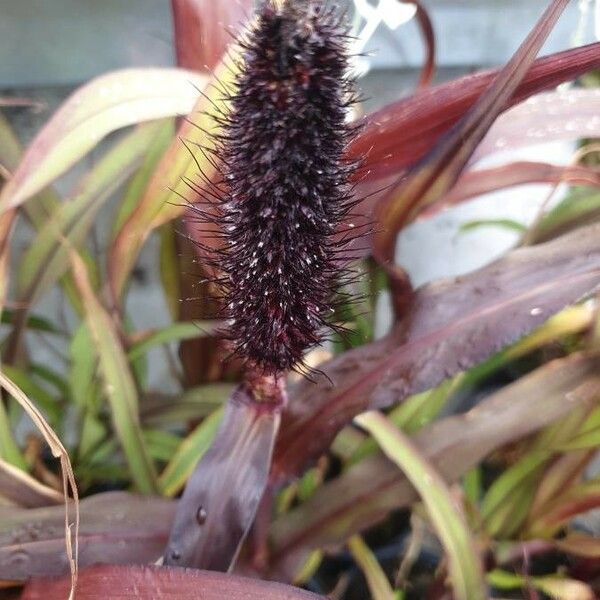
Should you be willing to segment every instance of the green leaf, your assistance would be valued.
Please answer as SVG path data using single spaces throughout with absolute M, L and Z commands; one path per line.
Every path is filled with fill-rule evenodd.
M 139 342 L 131 346 L 128 355 L 129 361 L 134 361 L 148 352 L 151 348 L 173 342 L 209 336 L 215 333 L 222 323 L 214 321 L 192 321 L 175 323 L 147 335 Z
M 63 202 L 41 229 L 23 257 L 18 270 L 17 283 L 19 300 L 29 306 L 34 305 L 39 299 L 69 268 L 69 253 L 63 239 L 68 240 L 71 246 L 78 247 L 84 243 L 101 207 L 126 180 L 139 164 L 147 148 L 162 125 L 154 123 L 139 127 L 113 146 L 79 184 L 77 193 L 73 200 Z
M 160 271 L 161 281 L 167 304 L 172 320 L 178 320 L 180 311 L 180 299 L 182 298 L 180 276 L 181 278 L 181 269 L 176 238 L 177 233 L 173 223 L 167 223 L 160 228 Z
M 396 597 L 388 579 L 373 553 L 364 541 L 360 535 L 354 535 L 348 541 L 348 547 L 355 561 L 363 573 L 368 585 L 372 600 L 395 600 Z
M 60 335 L 64 335 L 64 333 L 55 326 L 49 319 L 36 315 L 30 315 L 27 320 L 26 327 L 31 330 L 44 333 L 50 333 Z M 1 320 L 2 324 L 13 325 L 15 321 L 15 312 L 9 308 L 5 308 L 2 312 Z
M 147 398 L 143 404 L 142 415 L 143 422 L 147 425 L 163 426 L 175 423 L 184 423 L 206 417 L 222 406 L 231 395 L 235 387 L 231 384 L 220 384 L 209 384 L 189 389 L 179 397 L 169 397 Z
M 115 216 L 113 220 L 111 238 L 115 236 L 134 210 L 144 191 L 147 186 L 148 182 L 154 171 L 158 162 L 164 153 L 174 135 L 174 123 L 172 119 L 159 122 L 154 130 L 155 135 L 150 141 L 142 164 L 130 181 L 119 205 Z
M 0 195 L 0 212 L 16 207 L 51 183 L 83 157 L 109 133 L 129 125 L 161 118 L 188 114 L 192 109 L 199 95 L 198 90 L 204 88 L 208 78 L 200 74 L 180 69 L 154 69 L 145 68 L 116 71 L 96 78 L 74 92 L 46 124 L 29 146 L 13 176 Z
M 93 292 L 84 263 L 76 253 L 72 251 L 71 258 L 73 274 L 86 310 L 86 321 L 93 339 L 99 362 L 100 372 L 104 386 L 104 391 L 112 412 L 113 424 L 129 466 L 130 474 L 138 490 L 143 493 L 154 493 L 158 491 L 156 472 L 145 445 L 139 421 L 137 392 L 119 336 L 110 317 Z
M 14 439 L 10 421 L 7 414 L 4 402 L 0 401 L 0 458 L 24 471 L 28 471 L 28 465 L 15 440 Z
M 449 380 L 432 390 L 412 396 L 389 413 L 388 417 L 395 425 L 406 433 L 410 434 L 414 433 L 434 420 L 444 406 L 446 401 L 457 389 L 461 383 L 463 376 L 459 375 L 453 379 Z M 378 447 L 376 441 L 372 439 L 366 439 L 355 449 L 349 461 L 351 463 L 355 463 L 374 453 Z M 338 437 L 347 435 L 347 428 L 338 435 Z
M 220 408 L 202 422 L 188 437 L 183 440 L 169 463 L 160 476 L 159 481 L 161 492 L 167 496 L 175 496 L 184 486 L 199 460 L 209 448 L 216 434 L 224 412 Z
M 146 445 L 151 456 L 156 460 L 167 462 L 172 458 L 180 445 L 181 439 L 175 434 L 159 430 L 145 430 L 143 433 Z
M 534 499 L 535 491 L 545 466 L 552 457 L 555 449 L 579 430 L 587 411 L 575 410 L 560 422 L 551 426 L 539 434 L 532 445 L 530 450 L 514 464 L 503 472 L 490 487 L 481 505 L 481 516 L 490 535 L 497 537 L 509 537 L 517 532 L 527 516 Z
M 590 192 L 589 188 L 576 188 L 547 214 L 528 236 L 530 243 L 540 243 L 556 237 L 574 229 L 579 226 L 588 224 L 598 220 L 600 216 L 600 194 Z
M 70 358 L 69 383 L 72 396 L 75 404 L 82 408 L 89 407 L 92 396 L 92 392 L 93 382 L 97 367 L 98 359 L 97 354 L 90 331 L 86 323 L 82 322 L 75 332 L 71 339 L 70 348 Z
M 519 233 L 522 233 L 527 230 L 526 226 L 519 222 L 511 219 L 482 219 L 478 220 L 474 220 L 464 223 L 460 228 L 460 233 L 463 233 L 471 231 L 484 227 L 494 227 L 506 229 Z
M 393 423 L 382 414 L 377 412 L 369 412 L 356 417 L 356 423 L 368 431 L 377 441 L 388 458 L 399 466 L 418 492 L 422 499 L 436 531 L 444 547 L 448 557 L 450 575 L 456 597 L 460 600 L 486 600 L 487 590 L 484 582 L 481 561 L 461 510 L 456 504 L 445 481 L 422 455 L 413 442 L 395 427 Z
M 543 592 L 555 600 L 594 600 L 596 596 L 590 587 L 582 582 L 556 576 L 534 577 L 525 577 L 498 569 L 496 569 L 487 574 L 488 582 L 497 589 L 506 590 L 525 589 L 533 587 Z

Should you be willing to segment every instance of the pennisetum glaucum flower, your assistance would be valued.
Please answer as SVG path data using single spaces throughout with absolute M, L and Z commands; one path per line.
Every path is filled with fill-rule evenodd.
M 211 251 L 228 327 L 226 334 L 234 354 L 245 360 L 247 377 L 231 397 L 213 445 L 196 466 L 180 501 L 164 557 L 165 564 L 222 570 L 229 568 L 250 528 L 268 483 L 272 453 L 286 396 L 284 375 L 291 369 L 311 375 L 303 360 L 307 349 L 323 340 L 324 332 L 336 310 L 336 303 L 348 301 L 340 289 L 352 275 L 347 266 L 347 247 L 357 230 L 349 222 L 355 201 L 350 181 L 358 166 L 344 158 L 347 146 L 356 131 L 348 122 L 348 110 L 354 100 L 352 82 L 348 75 L 348 38 L 343 16 L 334 5 L 316 0 L 268 0 L 262 3 L 253 24 L 239 42 L 235 87 L 226 99 L 227 109 L 214 116 L 220 128 L 213 136 L 211 155 L 205 155 L 219 174 L 217 182 L 204 177 L 202 185 L 192 187 L 205 201 L 194 211 L 220 238 L 220 247 Z
M 219 181 L 203 186 L 198 192 L 212 203 L 211 209 L 196 208 L 198 216 L 220 225 L 223 246 L 213 253 L 227 326 L 226 336 L 234 354 L 242 358 L 254 373 L 277 376 L 291 369 L 307 372 L 302 358 L 309 348 L 321 342 L 331 323 L 342 286 L 351 273 L 341 255 L 355 233 L 350 225 L 344 225 L 355 203 L 349 181 L 358 166 L 344 158 L 345 148 L 357 131 L 348 121 L 348 111 L 355 99 L 348 58 L 349 37 L 343 14 L 333 3 L 315 0 L 267 0 L 262 3 L 253 24 L 239 41 L 238 73 L 233 91 L 227 99 L 228 110 L 216 116 L 220 131 L 214 135 L 213 158 L 220 174 Z

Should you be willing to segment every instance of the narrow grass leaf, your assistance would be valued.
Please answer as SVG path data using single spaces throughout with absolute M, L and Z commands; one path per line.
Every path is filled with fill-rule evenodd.
M 569 579 L 558 576 L 534 577 L 523 577 L 523 576 L 496 569 L 488 574 L 488 580 L 491 585 L 499 589 L 505 590 L 526 589 L 533 587 L 546 594 L 554 600 L 594 600 L 596 596 L 590 586 L 582 582 L 573 579 Z
M 141 339 L 131 346 L 128 352 L 128 357 L 130 361 L 134 361 L 143 356 L 152 348 L 174 342 L 209 336 L 214 334 L 222 324 L 215 321 L 194 321 L 190 322 L 184 322 L 174 323 L 162 329 L 145 334 Z
M 348 540 L 348 547 L 355 561 L 363 573 L 367 581 L 372 600 L 395 600 L 396 597 L 387 577 L 377 559 L 365 542 L 361 536 L 355 535 Z
M 184 213 L 187 205 L 183 198 L 189 198 L 192 203 L 195 199 L 186 182 L 199 182 L 201 175 L 199 168 L 208 176 L 215 171 L 209 159 L 204 156 L 200 149 L 204 147 L 211 147 L 213 142 L 207 132 L 214 132 L 216 125 L 212 115 L 217 111 L 224 110 L 223 89 L 231 86 L 234 75 L 235 67 L 228 63 L 220 66 L 216 71 L 212 81 L 217 83 L 205 86 L 205 91 L 194 107 L 188 120 L 182 121 L 176 136 L 160 160 L 142 197 L 134 210 L 116 235 L 109 254 L 109 279 L 114 298 L 117 302 L 121 297 L 130 273 L 134 266 L 143 244 L 152 231 Z
M 160 121 L 154 129 L 154 135 L 148 145 L 146 154 L 140 167 L 131 179 L 124 193 L 113 220 L 111 235 L 114 238 L 125 222 L 134 210 L 148 183 L 159 161 L 165 152 L 175 133 L 174 122 L 172 119 L 168 119 Z
M 149 145 L 163 126 L 160 122 L 141 126 L 116 143 L 78 185 L 73 199 L 62 203 L 41 229 L 23 257 L 18 270 L 17 284 L 19 301 L 29 307 L 35 304 L 40 298 L 69 269 L 69 252 L 63 242 L 63 238 L 68 240 L 71 246 L 77 248 L 85 242 L 90 231 L 102 206 L 138 167 Z
M 427 460 L 434 464 L 447 481 L 455 481 L 495 450 L 532 434 L 563 418 L 579 408 L 592 405 L 600 392 L 600 381 L 597 359 L 583 354 L 574 354 L 566 358 L 551 362 L 492 395 L 467 413 L 444 418 L 425 427 L 412 438 Z M 407 506 L 417 498 L 414 489 L 402 473 L 383 456 L 375 454 L 350 467 L 338 477 L 325 483 L 309 501 L 278 517 L 271 527 L 271 542 L 275 561 L 284 563 L 292 574 L 314 548 L 340 546 L 350 536 L 382 521 L 390 512 Z
M 180 492 L 193 472 L 196 465 L 211 445 L 216 435 L 223 416 L 223 410 L 217 410 L 199 425 L 183 440 L 160 476 L 159 481 L 161 492 L 166 496 L 173 497 Z
M 424 457 L 419 449 L 382 414 L 377 412 L 371 412 L 358 416 L 355 420 L 358 425 L 366 429 L 377 441 L 388 458 L 395 462 L 415 487 L 424 503 L 436 531 L 447 553 L 449 564 L 449 570 L 454 592 L 459 600 L 485 600 L 487 596 L 487 588 L 484 581 L 481 561 L 461 510 L 456 504 L 446 483 L 432 465 Z
M 96 348 L 105 394 L 111 408 L 113 424 L 129 466 L 131 476 L 138 490 L 144 493 L 158 492 L 157 475 L 144 443 L 139 420 L 137 390 L 120 340 L 109 315 L 96 296 L 91 286 L 85 265 L 82 260 L 75 252 L 71 251 L 71 261 L 74 277 L 86 311 L 86 321 Z

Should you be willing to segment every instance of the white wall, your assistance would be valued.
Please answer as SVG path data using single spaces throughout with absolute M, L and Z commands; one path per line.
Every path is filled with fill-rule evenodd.
M 171 44 L 172 32 L 169 0 L 0 0 L 0 88 L 75 84 L 111 69 L 133 65 L 169 65 L 173 59 Z M 441 66 L 482 66 L 495 65 L 506 60 L 516 48 L 548 4 L 547 0 L 423 0 L 433 17 L 439 47 L 438 60 Z M 374 67 L 417 67 L 422 61 L 422 46 L 416 25 L 412 23 L 393 32 L 382 28 L 367 49 L 375 52 Z M 545 48 L 545 53 L 568 47 L 578 19 L 577 2 L 572 1 Z M 217 2 L 231 2 L 236 0 L 213 0 Z

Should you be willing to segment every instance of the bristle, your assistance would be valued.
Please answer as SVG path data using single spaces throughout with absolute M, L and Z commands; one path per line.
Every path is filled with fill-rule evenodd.
M 229 99 L 230 112 L 222 118 L 215 153 L 223 180 L 208 191 L 209 201 L 219 200 L 217 220 L 223 229 L 225 245 L 218 258 L 228 330 L 234 353 L 267 374 L 277 374 L 292 369 L 303 371 L 302 360 L 305 350 L 323 340 L 323 332 L 334 311 L 334 296 L 347 271 L 337 259 L 341 245 L 349 243 L 349 237 L 333 235 L 354 205 L 348 179 L 357 166 L 344 161 L 344 150 L 356 131 L 347 123 L 347 110 L 353 99 L 353 83 L 348 79 L 347 32 L 336 8 L 313 0 L 277 2 L 269 0 L 261 7 L 254 26 L 241 41 L 243 58 L 234 96 Z

